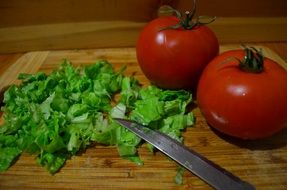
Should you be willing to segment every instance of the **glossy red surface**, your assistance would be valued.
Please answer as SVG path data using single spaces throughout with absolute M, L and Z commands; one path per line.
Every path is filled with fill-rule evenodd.
M 167 27 L 176 25 L 179 21 L 176 17 L 170 16 L 172 17 L 160 17 L 148 23 L 140 34 L 136 48 L 138 62 L 142 70 L 148 79 L 153 83 L 163 88 L 180 89 L 178 88 L 195 89 L 200 75 L 205 67 L 219 52 L 219 45 L 216 37 L 212 31 L 206 26 L 197 26 L 190 30 L 184 30 L 183 28 L 173 29 L 166 29 Z
M 197 99 L 199 107 L 207 121 L 211 126 L 226 134 L 245 139 L 254 139 L 267 137 L 279 131 L 283 128 L 287 126 L 287 113 L 286 109 L 287 105 L 287 71 L 277 63 L 267 58 L 264 59 L 264 70 L 260 73 L 251 73 L 243 71 L 238 67 L 238 62 L 235 58 L 242 60 L 244 56 L 244 50 L 236 50 L 223 53 L 217 57 L 207 66 L 202 75 L 199 84 L 197 94 Z

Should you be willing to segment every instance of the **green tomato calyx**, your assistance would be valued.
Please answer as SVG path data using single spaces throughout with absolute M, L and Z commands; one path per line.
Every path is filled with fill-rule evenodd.
M 255 73 L 260 73 L 263 71 L 264 67 L 264 57 L 261 49 L 259 50 L 255 49 L 257 48 L 251 47 L 249 48 L 243 45 L 242 45 L 244 49 L 245 53 L 244 59 L 243 60 L 239 60 L 239 66 L 243 71 Z
M 195 26 L 204 25 L 211 23 L 214 21 L 215 21 L 216 17 L 204 16 L 199 16 L 195 18 L 194 18 L 196 10 L 196 0 L 193 0 L 193 6 L 191 11 L 185 11 L 184 17 L 178 10 L 177 10 L 170 7 L 171 11 L 174 12 L 179 21 L 176 25 L 166 27 L 161 30 L 170 29 L 174 29 L 183 28 L 186 30 L 190 30 L 194 28 Z

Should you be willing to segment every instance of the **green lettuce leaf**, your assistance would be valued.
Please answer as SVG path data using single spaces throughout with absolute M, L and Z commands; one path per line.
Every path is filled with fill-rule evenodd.
M 21 153 L 21 150 L 19 148 L 15 147 L 3 147 L 5 148 L 0 148 L 0 172 L 6 171 L 15 160 Z
M 112 118 L 125 118 L 134 120 L 147 126 L 161 131 L 180 141 L 183 140 L 181 134 L 187 126 L 191 126 L 194 121 L 193 114 L 187 110 L 187 106 L 192 100 L 191 94 L 183 90 L 176 91 L 168 90 L 163 90 L 151 85 L 143 88 L 133 76 L 128 77 L 123 75 L 125 66 L 115 72 L 111 63 L 101 59 L 97 63 L 75 68 L 70 61 L 65 59 L 58 68 L 48 75 L 42 72 L 34 74 L 20 74 L 18 78 L 23 82 L 19 85 L 12 85 L 4 94 L 5 107 L 2 107 L 4 123 L 0 128 L 0 171 L 6 171 L 24 151 L 37 156 L 37 162 L 52 174 L 58 172 L 68 159 L 95 143 L 99 143 L 107 146 L 111 145 L 116 147 L 121 157 L 128 159 L 139 165 L 143 164 L 137 149 L 145 142 L 137 136 L 115 122 Z M 152 151 L 153 146 L 148 145 Z

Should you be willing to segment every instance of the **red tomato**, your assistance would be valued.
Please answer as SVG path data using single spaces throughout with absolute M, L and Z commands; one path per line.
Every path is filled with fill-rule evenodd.
M 201 74 L 206 65 L 217 55 L 218 55 L 219 47 L 218 41 L 214 33 L 205 25 L 198 25 L 191 29 L 185 29 L 181 27 L 176 29 L 163 29 L 175 25 L 179 23 L 179 19 L 174 16 L 167 16 L 165 17 L 160 17 L 152 21 L 145 26 L 139 37 L 136 48 L 138 62 L 143 72 L 152 83 L 162 88 L 177 89 L 183 88 L 186 89 L 195 89 Z
M 270 136 L 287 126 L 287 71 L 277 63 L 268 58 L 263 58 L 263 71 L 256 73 L 248 72 L 241 69 L 238 64 L 239 60 L 243 60 L 245 55 L 245 50 L 233 50 L 221 54 L 211 61 L 205 69 L 199 81 L 197 95 L 198 106 L 209 124 L 216 129 L 226 134 L 245 139 L 256 139 Z

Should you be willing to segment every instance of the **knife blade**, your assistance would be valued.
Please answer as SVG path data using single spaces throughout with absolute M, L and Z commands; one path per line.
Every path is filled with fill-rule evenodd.
M 155 130 L 149 128 L 133 121 L 118 118 L 114 118 L 120 125 L 126 128 L 140 137 L 151 144 L 159 150 L 177 162 L 182 166 L 191 172 L 216 189 L 221 190 L 253 190 L 256 188 L 251 184 L 242 180 L 228 171 L 211 161 L 201 155 L 193 150 L 185 146 L 181 143 L 165 134 Z

